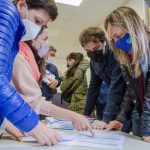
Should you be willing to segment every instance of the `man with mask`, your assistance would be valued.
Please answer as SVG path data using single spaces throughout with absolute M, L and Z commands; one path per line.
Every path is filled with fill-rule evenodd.
M 116 118 L 121 103 L 123 99 L 125 84 L 122 77 L 120 68 L 116 60 L 115 59 L 113 54 L 107 42 L 107 40 L 104 31 L 98 27 L 90 27 L 86 29 L 80 34 L 80 35 L 79 39 L 82 46 L 85 50 L 86 51 L 89 58 L 90 58 L 90 62 L 91 78 L 87 96 L 87 99 L 84 111 L 84 115 L 89 116 L 90 116 L 95 106 L 98 107 L 98 98 L 101 85 L 103 81 L 107 83 L 109 85 L 109 89 L 107 94 L 107 103 L 104 111 L 103 116 L 101 121 L 97 121 L 97 120 L 92 124 L 93 128 L 98 129 L 105 129 L 105 128 L 109 122 L 113 120 L 113 118 Z
M 48 79 L 49 81 L 48 85 L 44 80 L 41 82 L 41 86 L 42 96 L 44 96 L 45 97 L 47 101 L 52 101 L 53 97 L 57 92 L 57 89 L 56 88 L 60 86 L 61 82 L 61 79 L 60 79 L 57 67 L 53 64 L 53 59 L 56 55 L 56 53 L 57 51 L 55 47 L 51 46 L 50 47 L 50 48 L 48 52 L 45 57 L 45 66 L 46 74 L 49 79 Z M 44 115 L 40 115 L 40 119 L 42 120 L 46 118 L 45 117 Z
M 45 65 L 47 73 L 50 75 L 50 81 L 49 79 L 50 83 L 49 86 L 51 89 L 56 90 L 56 89 L 59 85 L 60 87 L 61 82 L 58 71 L 57 67 L 53 64 L 53 59 L 55 58 L 56 54 L 57 51 L 55 47 L 51 46 L 50 47 L 50 48 L 46 56 L 45 57 L 46 67 Z M 52 98 L 55 93 L 56 95 L 56 91 L 54 93 L 54 91 L 50 94 L 53 94 L 50 96 L 49 94 L 48 98 L 46 95 L 47 99 L 48 99 Z

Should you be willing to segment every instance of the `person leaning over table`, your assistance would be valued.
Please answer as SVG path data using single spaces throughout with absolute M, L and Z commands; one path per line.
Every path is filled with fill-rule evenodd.
M 31 135 L 37 139 L 38 143 L 45 145 L 45 144 L 49 145 L 57 143 L 61 138 L 58 134 L 47 127 L 38 120 L 38 116 L 32 108 L 26 103 L 15 89 L 10 83 L 11 78 L 14 59 L 18 52 L 19 48 L 19 41 L 23 38 L 24 39 L 30 33 L 25 32 L 25 26 L 30 23 L 31 27 L 32 28 L 36 27 L 36 29 L 40 29 L 42 25 L 47 24 L 49 20 L 54 20 L 57 16 L 57 8 L 54 1 L 50 1 L 44 0 L 46 1 L 34 0 L 15 0 L 14 3 L 10 0 L 1 0 L 0 5 L 1 9 L 0 10 L 0 64 L 0 125 L 5 118 L 13 124 L 6 123 L 6 131 L 8 127 L 11 131 L 17 135 L 12 135 L 18 137 L 19 133 L 14 131 L 16 131 L 15 125 L 20 131 L 27 132 Z M 26 16 L 27 9 L 29 9 L 29 15 L 31 20 Z M 38 6 L 38 10 L 34 7 L 32 9 L 33 3 Z M 35 32 L 35 36 L 39 33 Z M 52 134 L 48 134 L 49 131 Z M 52 13 L 54 15 L 49 15 Z
M 16 89 L 24 99 L 25 101 L 29 103 L 32 108 L 39 114 L 41 114 L 47 116 L 51 116 L 60 119 L 65 119 L 70 120 L 73 124 L 76 130 L 89 130 L 92 134 L 94 137 L 94 133 L 91 128 L 86 118 L 83 116 L 74 112 L 56 106 L 50 102 L 45 100 L 45 97 L 42 97 L 42 95 L 41 90 L 39 85 L 40 73 L 36 60 L 37 57 L 44 58 L 44 57 L 49 49 L 49 46 L 42 46 L 48 44 L 47 42 L 48 38 L 48 29 L 46 28 L 43 29 L 38 36 L 34 39 L 28 38 L 28 40 L 24 39 L 24 43 L 22 40 L 20 43 L 19 52 L 16 57 L 13 65 L 12 82 Z M 34 30 L 30 29 L 30 35 L 34 34 Z M 54 131 L 51 128 L 52 132 Z
M 104 111 L 103 116 L 101 121 L 96 120 L 92 125 L 93 128 L 98 129 L 104 129 L 107 124 L 111 121 L 115 119 L 119 111 L 119 109 L 123 99 L 125 88 L 125 83 L 122 76 L 120 67 L 114 56 L 113 52 L 109 46 L 105 33 L 101 28 L 97 27 L 90 27 L 83 30 L 80 35 L 79 40 L 82 46 L 90 59 L 90 63 L 91 77 L 87 95 L 87 98 L 85 107 L 83 115 L 90 116 L 95 106 L 99 102 L 97 102 L 101 85 L 104 80 L 109 86 L 107 98 L 107 103 Z M 124 126 L 123 131 L 125 132 L 129 132 L 130 130 L 130 122 L 128 123 L 127 121 L 127 125 Z
M 109 124 L 106 128 L 107 130 L 116 129 L 120 129 L 124 123 L 128 120 L 128 118 L 132 117 L 133 130 L 133 134 L 139 136 L 143 136 L 144 140 L 150 142 L 150 85 L 149 66 L 150 58 L 149 60 L 150 52 L 150 32 L 148 28 L 144 24 L 143 20 L 139 16 L 132 8 L 126 7 L 119 7 L 107 16 L 105 23 L 105 28 L 107 32 L 111 46 L 116 57 L 120 65 L 124 80 L 126 83 L 126 91 L 124 101 L 122 102 L 120 114 L 118 115 L 117 119 L 109 123 Z

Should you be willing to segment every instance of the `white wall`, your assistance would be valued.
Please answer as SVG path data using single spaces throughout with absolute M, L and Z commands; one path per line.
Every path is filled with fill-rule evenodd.
M 125 6 L 133 8 L 144 21 L 146 20 L 146 11 L 145 9 L 146 5 L 145 7 L 146 3 L 144 1 L 146 0 L 127 0 L 124 4 L 123 6 Z M 104 24 L 103 26 L 104 23 L 103 23 L 99 26 L 102 28 L 104 28 Z
M 144 4 L 144 0 L 129 0 L 123 5 L 126 6 L 133 8 L 139 15 L 144 21 L 145 19 L 145 13 Z

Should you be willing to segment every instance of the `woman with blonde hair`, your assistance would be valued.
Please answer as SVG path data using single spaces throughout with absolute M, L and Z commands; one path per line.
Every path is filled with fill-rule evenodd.
M 119 7 L 110 14 L 107 17 L 105 21 L 105 28 L 108 34 L 110 44 L 118 61 L 120 64 L 123 76 L 126 83 L 126 90 L 124 100 L 121 105 L 121 109 L 116 120 L 110 122 L 106 128 L 107 130 L 116 129 L 120 129 L 125 122 L 131 117 L 132 117 L 133 130 L 133 134 L 139 136 L 143 136 L 145 141 L 150 141 L 150 98 L 149 91 L 150 86 L 148 69 L 149 53 L 150 48 L 149 45 L 150 39 L 149 32 L 145 25 L 143 21 L 134 10 L 128 7 Z

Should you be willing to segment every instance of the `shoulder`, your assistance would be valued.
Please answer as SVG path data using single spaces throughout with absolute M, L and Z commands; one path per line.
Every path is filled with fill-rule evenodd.
M 106 51 L 107 58 L 108 57 L 114 59 L 115 59 L 114 54 L 112 50 L 113 49 L 108 48 Z
M 28 61 L 25 58 L 22 54 L 18 53 L 14 61 L 13 68 L 15 68 L 19 70 L 20 69 L 21 70 L 26 68 L 31 68 L 31 66 L 29 65 Z M 19 68 L 19 69 L 18 68 Z
M 1 0 L 0 5 L 0 9 L 1 7 L 0 12 L 1 17 L 9 19 L 10 17 L 10 19 L 14 19 L 14 21 L 18 19 L 20 19 L 20 15 L 16 7 L 12 2 L 11 0 Z
M 52 70 L 57 71 L 58 70 L 56 66 L 57 65 L 51 64 L 47 64 L 46 67 L 47 70 L 51 71 Z
M 6 28 L 10 30 L 9 31 L 9 33 L 14 33 L 12 34 L 16 33 L 17 30 L 18 32 L 18 27 L 20 27 L 21 31 L 19 30 L 23 35 L 24 31 L 24 27 L 22 23 L 20 15 L 16 7 L 12 2 L 11 0 L 1 0 L 0 5 L 0 16 L 1 24 L 1 28 L 3 28 L 4 32 L 7 32 L 8 32 L 8 31 L 6 31 Z
M 120 65 L 119 64 L 112 50 L 110 49 L 108 49 L 107 52 L 107 62 L 108 60 L 112 67 L 113 66 L 115 65 L 116 67 Z

